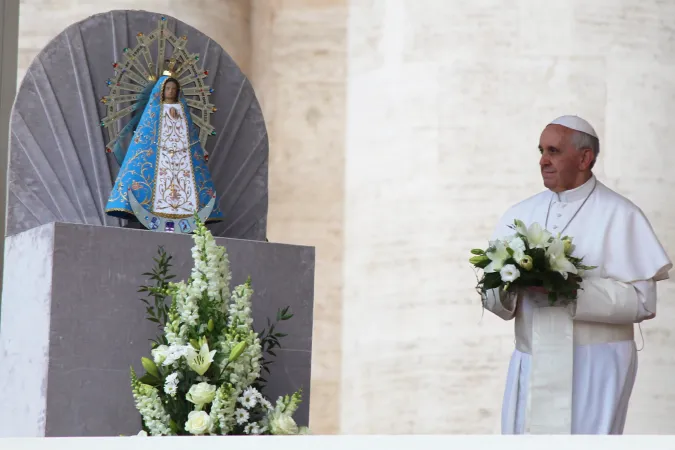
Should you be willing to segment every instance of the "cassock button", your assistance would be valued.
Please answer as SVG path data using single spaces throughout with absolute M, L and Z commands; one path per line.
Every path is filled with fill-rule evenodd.
M 554 230 L 558 228 L 557 224 L 556 226 L 555 224 L 553 227 Z
M 560 213 L 558 213 L 557 216 L 559 218 L 563 215 Z

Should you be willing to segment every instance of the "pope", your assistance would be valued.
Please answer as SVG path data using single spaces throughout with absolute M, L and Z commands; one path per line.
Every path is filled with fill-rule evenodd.
M 536 221 L 554 234 L 573 237 L 575 256 L 584 257 L 584 265 L 597 267 L 585 274 L 577 300 L 564 307 L 550 305 L 542 288 L 510 293 L 496 289 L 487 292 L 483 300 L 486 309 L 505 320 L 514 319 L 515 345 L 508 372 L 502 410 L 502 434 L 622 434 L 637 370 L 637 351 L 634 339 L 634 324 L 656 317 L 657 282 L 668 278 L 672 263 L 643 212 L 634 204 L 599 181 L 592 171 L 600 150 L 599 139 L 591 124 L 577 116 L 561 116 L 546 126 L 539 139 L 540 169 L 546 190 L 511 207 L 502 217 L 493 235 L 496 240 L 514 233 L 509 227 L 517 218 L 528 225 Z

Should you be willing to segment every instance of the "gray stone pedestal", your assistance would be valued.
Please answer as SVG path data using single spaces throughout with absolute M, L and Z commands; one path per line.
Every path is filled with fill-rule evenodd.
M 157 335 L 157 327 L 145 319 L 145 308 L 136 289 L 147 281 L 142 273 L 150 270 L 160 244 L 172 255 L 176 279 L 187 279 L 192 265 L 191 255 L 192 239 L 188 236 L 121 228 L 54 223 L 35 228 L 7 238 L 5 246 L 5 263 L 0 330 L 0 437 L 37 436 L 109 436 L 136 434 L 140 428 L 140 416 L 135 409 L 129 385 L 129 365 L 141 371 L 140 358 L 150 354 L 150 339 Z M 304 400 L 295 417 L 300 425 L 308 423 L 310 381 L 314 271 L 314 248 L 253 241 L 219 238 L 217 242 L 227 248 L 233 272 L 232 287 L 244 282 L 250 274 L 255 294 L 253 301 L 256 329 L 264 328 L 267 317 L 274 319 L 278 308 L 289 305 L 295 316 L 283 324 L 281 331 L 289 335 L 282 340 L 283 349 L 278 351 L 266 393 L 272 398 L 303 388 Z

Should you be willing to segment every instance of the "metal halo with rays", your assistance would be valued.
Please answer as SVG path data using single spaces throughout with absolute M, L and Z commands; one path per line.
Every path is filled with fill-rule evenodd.
M 113 62 L 115 75 L 106 81 L 110 91 L 108 95 L 102 97 L 100 101 L 106 105 L 106 116 L 99 124 L 108 131 L 108 142 L 106 146 L 106 152 L 114 154 L 117 161 L 121 166 L 126 153 L 125 140 L 132 134 L 142 114 L 137 114 L 122 127 L 122 119 L 145 107 L 156 80 L 168 69 L 179 82 L 180 88 L 191 111 L 192 122 L 199 128 L 199 139 L 207 160 L 206 143 L 208 137 L 217 134 L 211 123 L 211 114 L 218 110 L 209 100 L 213 89 L 203 83 L 209 71 L 198 67 L 200 58 L 199 54 L 190 54 L 186 48 L 188 40 L 187 36 L 177 37 L 167 26 L 167 17 L 160 17 L 157 28 L 147 35 L 141 32 L 136 35 L 137 43 L 134 48 L 124 48 L 121 62 Z M 150 46 L 156 42 L 157 48 L 157 63 L 153 61 Z M 171 54 L 167 62 L 167 43 L 171 45 Z

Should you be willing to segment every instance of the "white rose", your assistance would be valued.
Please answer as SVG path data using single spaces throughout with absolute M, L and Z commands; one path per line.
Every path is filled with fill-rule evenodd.
M 151 351 L 154 361 L 158 365 L 163 363 L 167 357 L 169 353 L 169 347 L 165 345 L 160 345 Z
M 298 427 L 292 417 L 286 414 L 274 414 L 270 421 L 270 432 L 275 435 L 293 435 L 298 433 Z
M 137 436 L 142 437 L 147 437 L 148 435 L 146 431 L 142 430 L 137 434 Z
M 209 415 L 204 411 L 193 411 L 188 414 L 188 419 L 185 425 L 185 430 L 190 433 L 194 435 L 200 435 L 206 433 L 210 429 L 211 423 L 211 419 Z
M 515 281 L 516 279 L 520 277 L 520 273 L 518 269 L 512 264 L 506 264 L 500 271 L 500 275 L 503 282 L 508 283 Z
M 214 400 L 216 392 L 216 386 L 209 384 L 205 382 L 201 382 L 192 386 L 186 396 L 186 399 L 190 402 L 196 405 L 202 405 L 210 403 Z

